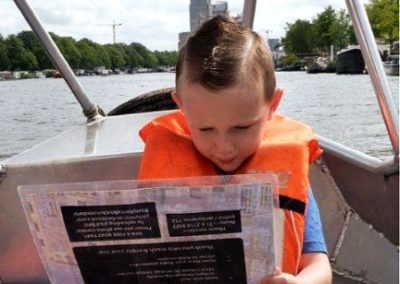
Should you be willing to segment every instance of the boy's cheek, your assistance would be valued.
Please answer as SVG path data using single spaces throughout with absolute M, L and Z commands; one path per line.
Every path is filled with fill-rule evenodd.
M 210 149 L 210 145 L 204 141 L 203 140 L 205 139 L 197 139 L 193 138 L 192 140 L 193 140 L 194 147 L 204 156 L 206 157 L 209 156 Z

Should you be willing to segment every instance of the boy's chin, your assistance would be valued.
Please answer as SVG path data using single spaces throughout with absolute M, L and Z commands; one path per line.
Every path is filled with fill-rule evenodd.
M 218 170 L 220 174 L 229 175 L 233 175 L 237 173 L 237 172 L 241 167 L 248 159 L 249 158 L 243 159 L 237 158 L 239 159 L 237 159 L 231 163 L 226 164 L 216 161 L 212 161 Z
M 235 171 L 226 171 L 218 167 L 217 166 L 218 174 L 221 175 L 234 175 L 235 173 Z
M 228 175 L 232 175 L 236 172 L 240 165 L 220 165 L 216 164 L 217 167 L 221 174 Z

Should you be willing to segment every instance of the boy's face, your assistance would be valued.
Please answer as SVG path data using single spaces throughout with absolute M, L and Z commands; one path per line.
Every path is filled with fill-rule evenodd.
M 205 157 L 212 161 L 217 167 L 227 173 L 232 173 L 242 164 L 244 160 L 254 153 L 258 148 L 262 140 L 266 123 L 279 104 L 282 93 L 280 89 L 269 104 L 265 102 L 262 86 L 251 89 L 239 86 L 218 91 L 214 91 L 207 89 L 196 83 L 184 83 L 180 86 L 178 96 L 173 94 L 174 99 L 185 115 L 190 129 L 193 142 L 198 151 Z

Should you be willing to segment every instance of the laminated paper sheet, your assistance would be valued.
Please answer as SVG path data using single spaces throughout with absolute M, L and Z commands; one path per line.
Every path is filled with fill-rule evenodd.
M 188 284 L 257 283 L 260 278 L 272 272 L 280 256 L 274 244 L 281 242 L 281 232 L 276 232 L 277 213 L 275 192 L 276 180 L 274 175 L 253 175 L 195 178 L 151 182 L 121 181 L 25 186 L 18 188 L 35 244 L 52 283 L 123 283 L 156 284 L 183 283 Z

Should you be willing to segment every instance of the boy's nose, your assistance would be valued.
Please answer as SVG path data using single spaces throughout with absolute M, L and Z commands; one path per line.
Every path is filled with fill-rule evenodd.
M 232 140 L 229 137 L 221 135 L 217 140 L 216 142 L 215 149 L 217 150 L 217 154 L 222 155 L 228 155 L 234 152 L 234 144 Z

